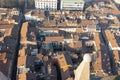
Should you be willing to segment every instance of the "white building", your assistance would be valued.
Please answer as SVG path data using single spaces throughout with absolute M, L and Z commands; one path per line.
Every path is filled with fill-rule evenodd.
M 50 10 L 57 10 L 57 0 L 35 0 L 35 6 L 37 9 Z
M 43 21 L 44 19 L 44 15 L 45 17 L 44 12 L 44 11 L 35 10 L 31 10 L 29 11 L 24 14 L 25 18 L 25 20 L 30 20 L 39 21 Z
M 90 80 L 90 63 L 92 60 L 91 59 L 91 55 L 89 54 L 85 54 L 83 58 L 83 61 L 82 61 L 74 72 L 75 72 L 75 79 L 73 80 Z
M 83 10 L 84 6 L 84 2 L 85 4 L 84 0 L 61 0 L 61 7 L 60 5 L 62 11 L 63 10 Z

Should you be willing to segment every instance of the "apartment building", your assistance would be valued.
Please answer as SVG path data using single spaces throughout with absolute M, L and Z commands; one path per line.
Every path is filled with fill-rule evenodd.
M 57 0 L 35 0 L 35 6 L 37 9 L 50 10 L 57 10 Z

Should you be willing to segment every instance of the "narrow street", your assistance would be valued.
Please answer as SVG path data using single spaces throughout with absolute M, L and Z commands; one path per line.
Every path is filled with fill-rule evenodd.
M 12 60 L 9 67 L 9 71 L 8 74 L 9 72 L 8 76 L 8 80 L 16 80 L 17 66 L 18 53 L 19 49 L 20 41 L 20 33 L 23 20 L 24 19 L 23 16 L 22 12 L 20 10 L 20 20 L 18 25 L 19 29 L 18 34 L 17 44 L 16 45 L 15 52 L 12 57 Z
M 115 75 L 117 74 L 116 67 L 113 65 L 115 65 L 114 56 L 113 58 L 113 53 L 109 50 L 109 46 L 106 41 L 105 38 L 104 34 L 104 30 L 101 30 L 101 32 L 102 38 L 108 50 L 108 52 L 110 59 L 110 63 L 112 71 L 112 74 Z
M 57 62 L 55 63 L 54 64 L 55 68 L 56 66 L 57 72 L 57 80 L 61 80 L 61 75 L 60 68 Z

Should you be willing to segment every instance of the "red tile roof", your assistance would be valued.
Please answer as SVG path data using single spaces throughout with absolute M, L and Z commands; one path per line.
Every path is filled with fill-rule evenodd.
M 115 47 L 119 47 L 114 35 L 115 34 L 112 34 L 109 30 L 105 30 L 105 33 L 107 38 L 109 42 L 113 48 Z
M 44 43 L 49 43 L 57 41 L 58 42 L 63 42 L 64 41 L 64 37 L 60 36 L 56 36 L 58 37 L 45 37 L 45 39 Z
M 24 22 L 22 25 L 21 34 L 21 38 L 20 42 L 23 43 L 27 41 L 26 37 L 27 38 L 28 25 L 28 22 Z

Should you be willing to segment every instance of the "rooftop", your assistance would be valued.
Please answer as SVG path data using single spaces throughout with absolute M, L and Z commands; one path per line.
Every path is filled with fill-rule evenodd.
M 26 37 L 27 38 L 28 25 L 28 22 L 24 22 L 22 25 L 21 34 L 21 43 L 23 43 L 27 41 Z
M 22 56 L 18 57 L 18 62 L 17 67 L 24 66 L 26 66 L 26 60 L 27 56 Z
M 111 74 L 110 60 L 107 49 L 104 43 L 103 42 L 103 41 L 100 34 L 99 33 L 95 33 L 94 36 L 96 50 L 96 54 L 93 56 L 97 56 L 95 61 L 93 65 L 94 70 L 99 72 L 95 73 L 96 76 L 105 76 L 109 74 Z
M 73 66 L 68 62 L 70 62 L 70 58 L 69 60 L 67 54 L 65 57 L 65 54 L 61 53 L 62 54 L 57 55 L 58 62 L 61 69 L 61 73 L 62 77 L 61 75 L 62 79 L 63 80 L 68 80 L 66 79 L 71 78 L 71 80 L 73 80 L 71 76 L 69 75 L 71 74 L 69 68 Z
M 106 38 L 107 38 L 109 42 L 109 46 L 110 44 L 112 48 L 114 48 L 119 47 L 115 37 L 114 34 L 112 34 L 109 30 L 105 30 Z
M 54 37 L 49 36 L 51 37 L 45 37 L 45 39 L 44 43 L 49 43 L 58 41 L 56 42 L 63 42 L 64 41 L 64 37 L 60 36 Z

